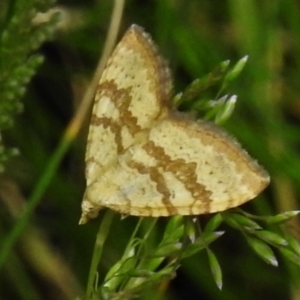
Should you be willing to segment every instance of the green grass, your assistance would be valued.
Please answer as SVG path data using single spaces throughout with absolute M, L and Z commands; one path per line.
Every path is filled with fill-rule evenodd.
M 45 26 L 38 31 L 31 28 L 30 5 L 38 10 L 52 6 L 49 2 L 17 0 L 2 2 L 0 9 L 1 38 L 0 47 L 0 82 L 1 86 L 0 111 L 0 128 L 4 140 L 0 155 L 0 161 L 6 161 L 0 184 L 0 267 L 0 299 L 74 299 L 85 294 L 98 229 L 104 217 L 109 222 L 109 213 L 103 211 L 97 219 L 83 226 L 77 226 L 80 215 L 80 204 L 84 190 L 84 152 L 88 118 L 77 136 L 75 127 L 68 127 L 95 69 L 103 48 L 113 8 L 110 1 L 87 6 L 86 1 L 78 1 L 76 6 L 65 6 L 72 18 L 71 26 L 56 32 L 49 42 L 53 25 Z M 122 19 L 119 38 L 133 22 L 143 26 L 151 35 L 170 64 L 174 77 L 174 94 L 184 90 L 194 79 L 203 77 L 223 61 L 229 59 L 233 64 L 246 54 L 250 57 L 240 76 L 227 88 L 226 93 L 238 95 L 236 107 L 232 115 L 223 126 L 240 141 L 244 148 L 268 170 L 273 181 L 263 194 L 242 208 L 246 211 L 263 217 L 298 209 L 300 162 L 299 150 L 300 124 L 299 84 L 300 10 L 297 0 L 250 1 L 179 1 L 163 0 L 159 1 L 127 1 Z M 180 260 L 192 249 L 187 242 L 185 251 L 176 251 L 176 245 L 190 235 L 199 236 L 199 224 L 204 231 L 208 223 L 214 232 L 219 217 L 201 216 L 196 226 L 189 218 L 160 219 L 156 222 L 130 217 L 120 221 L 120 215 L 115 215 L 107 233 L 105 225 L 100 232 L 106 239 L 100 259 L 98 282 L 99 287 L 110 269 L 117 263 L 133 278 L 118 278 L 109 282 L 109 287 L 121 286 L 130 295 L 139 282 L 135 276 L 143 276 L 156 284 L 154 289 L 147 290 L 148 283 L 141 287 L 139 299 L 184 299 L 194 293 L 194 299 L 296 299 L 299 293 L 299 268 L 289 261 L 299 259 L 288 252 L 282 254 L 281 247 L 271 246 L 279 264 L 277 268 L 263 262 L 252 249 L 257 243 L 252 243 L 244 224 L 237 226 L 234 214 L 222 215 L 226 221 L 217 230 L 225 231 L 224 235 L 206 247 L 213 235 L 204 235 L 205 247 L 198 240 L 198 253 Z M 285 231 L 292 250 L 298 251 L 286 232 L 298 238 L 299 218 L 295 217 L 281 228 L 268 224 L 263 220 L 252 219 L 268 230 L 282 235 Z M 215 86 L 200 94 L 201 99 L 215 98 L 221 86 Z M 222 270 L 223 290 L 219 290 L 214 282 L 219 278 L 215 255 Z M 129 254 L 135 240 L 140 256 L 133 261 Z M 263 258 L 273 258 L 268 249 L 259 245 Z M 166 249 L 165 229 L 171 237 L 170 248 Z M 180 267 L 174 280 L 169 279 L 180 262 Z M 15 147 L 21 153 L 17 156 L 9 155 Z M 161 262 L 160 273 L 145 273 L 156 269 Z M 131 273 L 138 262 L 144 273 L 135 268 L 136 274 Z M 141 222 L 134 241 L 133 234 L 138 222 Z M 40 55 L 44 55 L 44 63 L 40 64 Z M 150 235 L 145 241 L 139 239 L 145 235 Z M 11 20 L 19 15 L 19 23 Z M 10 30 L 10 41 L 5 35 Z M 156 252 L 156 258 L 148 258 Z M 211 266 L 216 273 L 213 278 Z M 21 105 L 25 109 L 19 114 Z

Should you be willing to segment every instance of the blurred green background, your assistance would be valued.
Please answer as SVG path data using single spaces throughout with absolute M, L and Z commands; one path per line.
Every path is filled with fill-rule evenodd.
M 229 93 L 238 95 L 238 101 L 233 115 L 224 126 L 270 173 L 272 182 L 262 196 L 243 207 L 246 211 L 266 215 L 299 208 L 300 169 L 300 2 L 296 0 L 267 0 L 263 1 L 245 0 L 204 1 L 196 0 L 171 0 L 143 1 L 126 1 L 119 38 L 132 23 L 138 24 L 151 34 L 164 57 L 169 61 L 174 77 L 174 94 L 181 91 L 193 80 L 206 74 L 222 61 L 229 59 L 234 62 L 246 55 L 250 56 L 244 71 L 230 88 Z M 74 113 L 92 75 L 104 44 L 113 6 L 113 1 L 77 1 L 57 1 L 64 13 L 62 26 L 56 33 L 53 40 L 45 43 L 39 50 L 46 59 L 31 82 L 23 99 L 24 112 L 17 116 L 14 127 L 6 132 L 4 137 L 7 145 L 18 148 L 21 154 L 8 161 L 5 173 L 1 175 L 0 194 L 1 240 L 6 238 L 44 169 L 47 162 L 57 146 L 67 125 Z M 88 121 L 87 117 L 85 126 L 70 149 L 21 237 L 11 253 L 0 274 L 0 299 L 74 299 L 82 294 L 85 288 L 95 237 L 101 217 L 83 226 L 77 226 L 80 215 L 80 205 L 85 187 L 84 174 L 84 153 Z M 184 260 L 176 278 L 160 287 L 165 290 L 163 299 L 177 300 L 182 299 L 300 299 L 300 270 L 279 257 L 279 267 L 275 268 L 264 263 L 251 251 L 242 236 L 236 232 L 224 227 L 226 234 L 212 245 L 222 267 L 224 284 L 222 292 L 218 290 L 212 278 L 206 256 L 200 254 Z M 101 279 L 109 267 L 119 258 L 136 222 L 135 216 L 121 221 L 116 216 L 113 225 L 104 254 Z M 295 219 L 286 226 L 295 236 L 299 235 L 299 220 Z M 148 296 L 139 299 L 152 299 Z

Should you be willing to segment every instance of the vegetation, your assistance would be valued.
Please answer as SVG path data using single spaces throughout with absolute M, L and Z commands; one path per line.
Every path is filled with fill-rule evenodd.
M 299 268 L 300 262 L 298 204 L 300 166 L 299 145 L 299 88 L 300 9 L 296 0 L 255 2 L 232 0 L 215 3 L 211 1 L 127 1 L 123 12 L 121 0 L 92 3 L 78 0 L 75 7 L 65 2 L 54 3 L 50 0 L 9 0 L 0 2 L 0 167 L 2 171 L 0 185 L 1 212 L 0 233 L 0 299 L 7 299 L 182 299 L 188 295 L 190 299 L 266 299 L 296 299 L 299 295 Z M 133 23 L 143 26 L 153 37 L 164 56 L 168 59 L 175 78 L 173 100 L 180 110 L 191 111 L 199 117 L 213 120 L 225 127 L 270 173 L 272 183 L 263 194 L 240 209 L 207 216 L 148 219 L 129 217 L 123 219 L 107 209 L 96 219 L 83 226 L 77 226 L 80 215 L 80 204 L 84 190 L 84 151 L 88 116 L 83 123 L 96 80 L 91 80 L 100 52 L 113 40 L 118 28 L 118 20 L 121 20 L 120 35 Z M 67 5 L 50 11 L 56 4 Z M 105 38 L 109 28 L 114 28 L 109 34 L 110 40 Z M 216 100 L 217 105 L 212 108 L 210 100 Z M 103 58 L 95 78 L 103 67 Z

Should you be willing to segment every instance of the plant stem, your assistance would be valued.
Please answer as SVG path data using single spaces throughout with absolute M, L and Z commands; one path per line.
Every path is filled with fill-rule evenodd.
M 39 180 L 34 191 L 28 200 L 28 202 L 18 220 L 6 239 L 4 241 L 1 247 L 0 258 L 0 269 L 4 264 L 7 260 L 9 254 L 13 246 L 25 228 L 33 211 L 38 204 L 42 196 L 54 175 L 61 161 L 68 149 L 70 145 L 72 140 L 63 138 L 55 152 L 48 163 L 45 170 Z
M 95 92 L 101 74 L 105 66 L 109 54 L 112 50 L 116 39 L 118 30 L 124 7 L 124 0 L 115 0 L 110 26 L 105 45 L 105 55 L 102 55 L 100 59 L 96 70 L 92 80 L 87 89 L 79 107 L 70 123 L 69 124 L 58 146 L 50 159 L 35 188 L 28 200 L 28 203 L 24 209 L 17 222 L 1 246 L 0 257 L 0 270 L 7 260 L 9 253 L 28 223 L 30 217 L 35 208 L 39 203 L 44 193 L 55 174 L 59 165 L 81 127 L 87 114 Z
M 87 287 L 86 292 L 86 296 L 85 300 L 87 300 L 92 299 L 93 293 L 93 286 L 96 274 L 97 274 L 97 268 L 99 264 L 100 260 L 102 254 L 103 246 L 108 235 L 114 214 L 110 209 L 108 209 L 105 214 L 101 223 L 100 226 L 96 239 L 93 254 L 90 270 L 89 274 Z

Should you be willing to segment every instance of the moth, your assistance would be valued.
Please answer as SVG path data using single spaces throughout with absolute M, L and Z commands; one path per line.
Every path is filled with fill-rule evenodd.
M 220 128 L 208 122 L 193 119 L 187 114 L 178 112 L 173 109 L 171 103 L 172 82 L 169 68 L 149 36 L 139 25 L 132 25 L 116 47 L 108 61 L 97 88 L 88 136 L 86 154 L 86 181 L 87 185 L 82 204 L 82 213 L 80 224 L 86 223 L 89 219 L 97 216 L 99 210 L 106 207 L 125 215 L 146 216 L 196 215 L 222 211 L 239 205 L 255 197 L 268 185 L 270 178 L 266 171 L 242 149 L 240 145 Z

